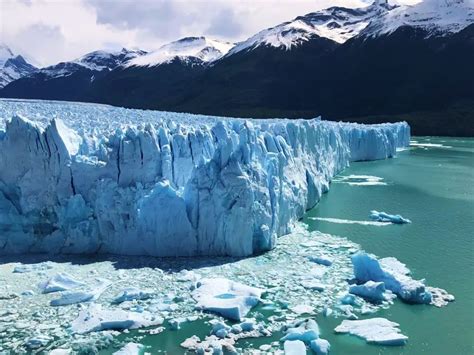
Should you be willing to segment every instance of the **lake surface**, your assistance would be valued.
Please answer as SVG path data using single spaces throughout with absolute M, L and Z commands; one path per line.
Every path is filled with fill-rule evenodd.
M 390 309 L 378 311 L 377 316 L 385 317 L 400 324 L 401 331 L 410 338 L 404 348 L 388 348 L 376 346 L 369 346 L 355 338 L 333 334 L 331 330 L 339 324 L 339 320 L 324 318 L 318 320 L 324 335 L 332 344 L 333 354 L 474 354 L 474 139 L 422 138 L 412 138 L 420 143 L 439 144 L 452 148 L 439 147 L 415 148 L 399 153 L 399 158 L 375 162 L 363 162 L 354 164 L 342 175 L 357 174 L 372 175 L 385 178 L 386 186 L 355 186 L 334 183 L 317 207 L 308 212 L 304 221 L 313 229 L 332 234 L 340 235 L 360 244 L 365 250 L 381 257 L 392 256 L 407 264 L 415 278 L 426 278 L 426 284 L 446 289 L 456 297 L 456 301 L 441 309 L 422 305 L 407 305 L 397 301 Z M 339 224 L 310 220 L 310 216 L 338 218 L 353 220 L 365 220 L 371 209 L 397 213 L 412 220 L 412 224 L 400 226 L 379 227 L 350 224 Z

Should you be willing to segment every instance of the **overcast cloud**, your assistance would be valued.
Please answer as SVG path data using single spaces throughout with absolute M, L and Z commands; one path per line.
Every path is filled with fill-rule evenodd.
M 190 0 L 186 1 L 164 0 L 0 0 L 0 41 L 8 45 L 15 51 L 35 60 L 36 64 L 47 65 L 79 57 L 88 52 L 99 49 L 139 48 L 152 51 L 165 43 L 187 36 L 208 36 L 212 38 L 234 42 L 243 40 L 261 30 L 310 12 L 331 6 L 362 7 L 370 0 Z M 397 0 L 401 2 L 412 2 L 417 0 Z

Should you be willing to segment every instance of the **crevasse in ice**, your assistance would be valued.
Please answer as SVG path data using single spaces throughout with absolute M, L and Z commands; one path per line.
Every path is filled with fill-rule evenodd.
M 350 161 L 381 159 L 395 156 L 397 147 L 409 145 L 410 130 L 406 123 L 366 125 L 309 120 L 245 120 L 152 111 L 128 110 L 100 105 L 15 101 L 2 101 L 0 127 L 0 254 L 38 252 L 61 253 L 104 253 L 163 256 L 217 255 L 246 256 L 273 249 L 277 236 L 290 232 L 293 223 L 303 216 L 304 211 L 314 206 L 328 187 L 332 177 L 347 167 Z

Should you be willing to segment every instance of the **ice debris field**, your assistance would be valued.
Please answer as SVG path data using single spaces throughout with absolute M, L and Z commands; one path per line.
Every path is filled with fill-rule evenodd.
M 349 334 L 375 344 L 402 345 L 408 340 L 397 323 L 373 315 L 381 308 L 388 308 L 396 298 L 408 303 L 419 303 L 443 307 L 455 297 L 412 277 L 407 266 L 394 258 L 378 258 L 361 250 L 360 246 L 342 237 L 310 231 L 298 220 L 328 189 L 330 180 L 353 160 L 381 159 L 394 156 L 398 147 L 409 145 L 409 128 L 405 123 L 373 126 L 324 122 L 319 120 L 243 120 L 149 111 L 129 110 L 100 105 L 14 100 L 0 100 L 0 254 L 4 254 L 0 266 L 0 354 L 42 352 L 52 354 L 94 353 L 102 349 L 113 349 L 119 354 L 135 354 L 155 351 L 142 344 L 144 339 L 177 331 L 194 321 L 202 325 L 201 334 L 188 337 L 180 345 L 183 352 L 241 353 L 244 339 L 259 338 L 273 339 L 255 349 L 264 353 L 327 354 L 332 346 L 323 336 L 329 332 Z M 318 329 L 318 317 L 335 317 L 342 320 L 336 329 Z M 152 256 L 190 256 L 194 257 L 156 258 Z M 58 256 L 40 255 L 35 252 L 51 252 Z M 123 256 L 98 255 L 112 252 Z

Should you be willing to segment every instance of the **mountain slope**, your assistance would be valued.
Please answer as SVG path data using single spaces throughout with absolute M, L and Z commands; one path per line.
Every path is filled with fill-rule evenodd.
M 146 53 L 145 51 L 123 49 L 117 52 L 95 51 L 69 62 L 62 62 L 58 64 L 41 69 L 27 76 L 21 78 L 7 85 L 1 92 L 2 97 L 11 97 L 64 100 L 82 100 L 89 89 L 94 80 L 103 76 L 108 72 L 121 65 L 137 57 Z
M 472 83 L 474 72 L 474 10 L 471 4 L 462 0 L 429 0 L 414 6 L 394 6 L 380 0 L 369 6 L 359 9 L 332 8 L 312 13 L 263 31 L 230 49 L 231 44 L 224 44 L 201 37 L 186 38 L 161 47 L 158 51 L 129 60 L 113 69 L 71 78 L 47 97 L 41 96 L 46 90 L 25 78 L 9 85 L 0 92 L 0 96 L 49 98 L 100 102 L 120 106 L 248 117 L 311 117 L 322 115 L 328 119 L 383 121 L 402 115 L 410 121 L 416 134 L 474 135 L 474 87 Z M 67 83 L 73 82 L 76 91 L 69 93 Z M 456 118 L 455 123 L 450 122 L 451 111 Z
M 20 55 L 15 55 L 8 46 L 0 44 L 0 88 L 2 88 L 9 83 L 22 77 L 30 74 L 37 70 L 37 68 L 29 63 Z

